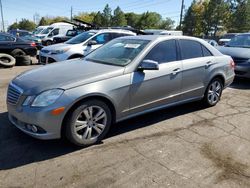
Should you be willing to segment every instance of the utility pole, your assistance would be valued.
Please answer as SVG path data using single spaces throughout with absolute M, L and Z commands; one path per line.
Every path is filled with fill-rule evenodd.
M 73 7 L 71 5 L 71 21 L 72 23 L 73 15 Z
M 2 0 L 0 0 L 0 6 L 1 12 L 2 22 L 2 26 L 3 32 L 5 32 L 4 23 L 3 13 L 2 4 Z
M 181 8 L 180 19 L 179 27 L 181 30 L 182 22 L 183 13 L 184 5 L 184 0 L 182 0 Z

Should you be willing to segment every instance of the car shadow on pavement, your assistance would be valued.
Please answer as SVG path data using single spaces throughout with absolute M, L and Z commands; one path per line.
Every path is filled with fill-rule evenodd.
M 250 89 L 250 79 L 236 78 L 235 77 L 234 81 L 230 86 L 231 88 L 238 89 L 243 89 L 245 90 Z
M 31 137 L 23 133 L 9 123 L 8 118 L 7 112 L 3 113 L 0 113 L 0 170 L 5 170 L 14 168 L 36 162 L 47 160 L 61 156 L 85 148 L 80 148 L 75 146 L 64 140 L 38 140 Z M 203 106 L 198 102 L 192 103 L 166 109 L 160 110 L 144 115 L 115 124 L 111 129 L 106 139 L 115 136 L 148 126 L 152 125 L 159 122 L 179 116 L 185 114 L 191 113 L 203 109 Z

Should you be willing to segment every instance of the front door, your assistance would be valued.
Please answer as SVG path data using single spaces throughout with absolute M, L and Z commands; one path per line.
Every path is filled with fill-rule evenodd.
M 160 107 L 164 105 L 176 102 L 179 100 L 180 96 L 179 94 L 181 89 L 182 75 L 182 61 L 180 61 L 177 55 L 176 40 L 167 40 L 161 42 L 154 46 L 144 59 L 145 60 L 151 60 L 159 62 L 159 70 L 152 70 L 136 71 L 132 74 L 131 79 L 130 104 L 130 111 L 133 113 L 139 112 L 153 108 Z

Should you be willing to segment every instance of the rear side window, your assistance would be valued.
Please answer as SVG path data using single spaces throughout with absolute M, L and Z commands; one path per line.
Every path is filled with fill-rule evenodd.
M 168 40 L 159 43 L 154 47 L 151 50 L 144 59 L 156 61 L 159 63 L 165 63 L 173 61 L 177 61 L 176 43 L 175 40 Z
M 195 41 L 189 40 L 180 40 L 179 43 L 180 43 L 180 47 L 182 56 L 182 59 L 187 59 L 203 57 L 203 53 L 202 48 L 200 43 Z
M 100 34 L 94 37 L 92 40 L 94 40 L 98 43 L 96 44 L 104 44 L 111 40 L 110 34 L 111 35 L 110 33 L 103 33 L 101 34 Z
M 210 56 L 214 56 L 212 54 L 205 46 L 201 45 L 202 46 L 203 56 L 205 57 Z

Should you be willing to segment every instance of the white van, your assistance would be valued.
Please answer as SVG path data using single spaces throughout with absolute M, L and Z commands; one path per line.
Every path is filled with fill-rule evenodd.
M 72 30 L 73 29 L 73 25 L 68 23 L 60 22 L 52 24 L 39 34 L 36 36 L 42 39 L 42 44 L 48 46 L 46 45 L 51 45 L 53 42 L 53 37 L 56 36 L 65 36 L 68 30 Z

